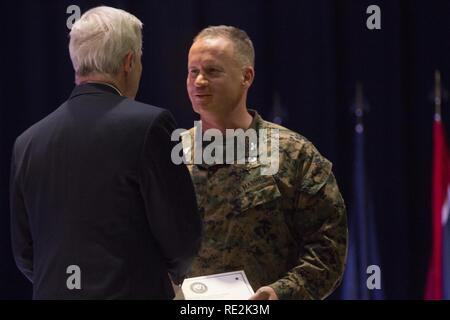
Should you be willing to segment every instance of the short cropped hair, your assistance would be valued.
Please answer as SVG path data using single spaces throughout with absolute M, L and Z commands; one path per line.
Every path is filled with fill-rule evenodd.
M 252 41 L 251 40 L 245 31 L 232 26 L 227 26 L 222 25 L 218 26 L 210 26 L 200 31 L 193 41 L 194 43 L 199 40 L 207 38 L 213 38 L 222 37 L 227 39 L 232 42 L 237 53 L 239 59 L 242 64 L 254 67 L 255 59 L 255 53 Z
M 142 49 L 142 22 L 133 15 L 123 10 L 105 6 L 101 6 L 89 10 L 81 16 L 79 20 L 75 22 L 69 35 L 70 39 L 69 46 L 70 55 L 75 72 L 77 76 L 85 76 L 93 74 L 117 75 L 124 57 L 131 51 L 136 54 L 141 53 Z

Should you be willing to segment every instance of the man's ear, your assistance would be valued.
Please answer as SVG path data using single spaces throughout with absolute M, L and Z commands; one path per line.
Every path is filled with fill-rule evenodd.
M 243 86 L 247 87 L 248 89 L 252 84 L 254 79 L 255 73 L 254 68 L 249 66 L 247 67 L 245 67 L 243 73 L 243 83 L 242 81 Z
M 125 57 L 124 57 L 123 61 L 123 65 L 125 73 L 130 73 L 133 67 L 135 58 L 134 55 L 134 53 L 130 51 L 130 53 L 129 51 Z

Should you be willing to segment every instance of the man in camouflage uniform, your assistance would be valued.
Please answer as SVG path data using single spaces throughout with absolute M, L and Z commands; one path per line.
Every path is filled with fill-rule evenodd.
M 344 270 L 347 248 L 347 223 L 345 206 L 332 171 L 332 164 L 320 154 L 308 140 L 295 132 L 263 120 L 256 111 L 247 109 L 246 102 L 247 92 L 254 79 L 254 53 L 252 43 L 245 32 L 233 27 L 218 26 L 205 29 L 195 38 L 189 53 L 187 87 L 194 111 L 200 114 L 203 130 L 214 128 L 223 132 L 227 129 L 266 129 L 270 132 L 279 129 L 279 171 L 272 175 L 261 175 L 261 168 L 266 165 L 259 160 L 262 150 L 258 150 L 258 161 L 247 161 L 243 164 L 196 164 L 193 160 L 194 154 L 191 149 L 197 148 L 194 137 L 198 133 L 193 127 L 182 140 L 191 139 L 184 151 L 188 158 L 188 166 L 196 191 L 198 204 L 204 223 L 204 236 L 201 249 L 192 266 L 190 276 L 199 276 L 238 270 L 244 270 L 253 288 L 258 289 L 252 299 L 324 299 L 339 285 Z M 247 142 L 245 156 L 250 148 Z

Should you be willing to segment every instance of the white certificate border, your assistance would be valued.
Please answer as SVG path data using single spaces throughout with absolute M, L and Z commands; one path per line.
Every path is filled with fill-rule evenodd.
M 212 278 L 219 278 L 224 276 L 237 275 L 241 275 L 247 288 L 253 296 L 254 292 L 255 293 L 250 283 L 249 282 L 244 270 L 237 270 L 239 271 L 234 271 L 209 275 L 203 276 L 194 277 L 190 278 L 186 278 L 183 282 L 187 280 L 192 283 L 192 280 L 196 280 L 194 281 Z

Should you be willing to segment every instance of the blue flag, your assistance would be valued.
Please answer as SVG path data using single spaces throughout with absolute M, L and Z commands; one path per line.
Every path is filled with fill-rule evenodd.
M 347 300 L 377 300 L 384 299 L 382 280 L 382 268 L 378 250 L 374 210 L 366 174 L 364 147 L 364 128 L 362 120 L 363 110 L 360 108 L 356 110 L 357 122 L 354 135 L 353 192 L 353 198 L 349 205 L 349 243 L 346 268 L 340 290 L 340 298 Z

